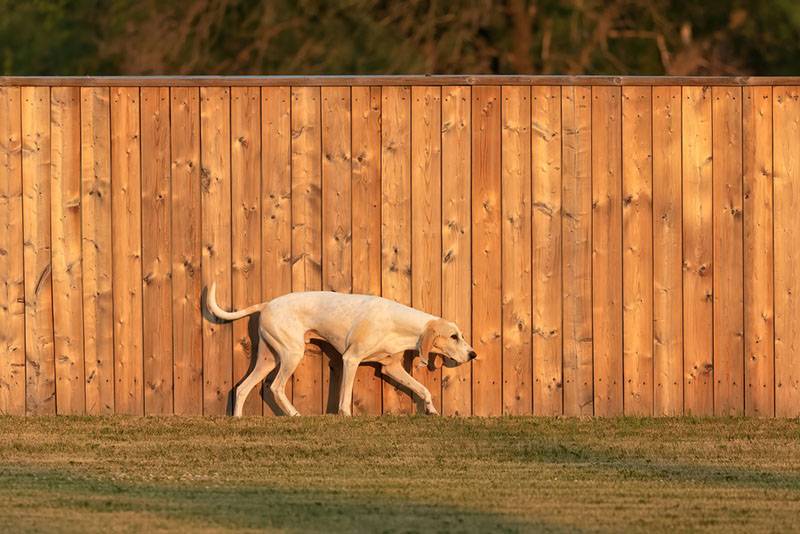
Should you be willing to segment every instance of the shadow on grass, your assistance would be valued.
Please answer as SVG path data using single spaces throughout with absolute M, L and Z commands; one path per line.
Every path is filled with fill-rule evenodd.
M 588 446 L 578 443 L 566 443 L 538 442 L 534 439 L 527 442 L 510 443 L 504 454 L 509 460 L 535 463 L 580 464 L 589 469 L 616 473 L 620 480 L 663 480 L 686 484 L 697 484 L 800 491 L 800 474 L 792 472 L 776 472 L 742 466 L 718 465 L 703 463 L 674 462 L 669 460 L 626 451 Z
M 118 513 L 121 518 L 128 514 L 147 514 L 180 523 L 181 528 L 206 527 L 241 529 L 278 529 L 296 531 L 366 531 L 370 532 L 465 531 L 486 531 L 513 532 L 533 530 L 551 532 L 568 530 L 566 526 L 525 520 L 496 513 L 411 501 L 404 496 L 378 495 L 331 490 L 275 488 L 267 486 L 211 487 L 201 488 L 177 482 L 169 485 L 148 485 L 77 476 L 55 470 L 36 470 L 20 467 L 0 468 L 0 500 L 7 502 L 13 497 L 15 510 L 20 518 L 30 516 L 40 506 L 71 516 L 70 529 L 81 530 L 83 525 L 74 523 L 76 514 L 90 523 L 98 514 L 106 521 Z M 0 504 L 0 516 L 6 516 L 6 526 L 14 528 L 13 515 Z

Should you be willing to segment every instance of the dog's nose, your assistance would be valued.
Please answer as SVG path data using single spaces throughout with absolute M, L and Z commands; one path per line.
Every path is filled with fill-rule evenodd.
M 477 358 L 477 355 L 475 351 L 470 351 L 468 354 L 468 356 L 469 360 L 473 360 Z

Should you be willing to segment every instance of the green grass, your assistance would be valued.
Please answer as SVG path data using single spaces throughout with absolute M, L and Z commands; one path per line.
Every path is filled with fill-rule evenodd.
M 725 419 L 618 419 L 596 420 L 519 418 L 479 419 L 396 417 L 343 419 L 331 416 L 300 418 L 201 419 L 167 418 L 0 418 L 0 524 L 4 531 L 45 530 L 82 531 L 200 530 L 259 529 L 290 531 L 543 531 L 788 530 L 796 527 L 800 511 L 800 422 L 785 420 Z

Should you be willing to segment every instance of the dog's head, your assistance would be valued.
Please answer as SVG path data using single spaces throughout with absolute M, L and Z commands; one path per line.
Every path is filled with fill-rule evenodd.
M 418 348 L 422 363 L 430 366 L 433 362 L 433 355 L 437 354 L 441 356 L 444 364 L 449 367 L 454 367 L 474 359 L 478 356 L 466 340 L 456 324 L 442 319 L 436 319 L 427 323 L 424 330 L 419 339 Z

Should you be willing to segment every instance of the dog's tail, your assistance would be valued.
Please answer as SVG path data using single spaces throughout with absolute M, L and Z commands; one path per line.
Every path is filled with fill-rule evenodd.
M 220 319 L 231 321 L 236 320 L 251 315 L 260 311 L 263 305 L 259 304 L 253 305 L 245 309 L 233 312 L 226 311 L 219 306 L 216 300 L 216 283 L 212 283 L 207 296 L 207 302 L 209 310 L 214 316 Z

